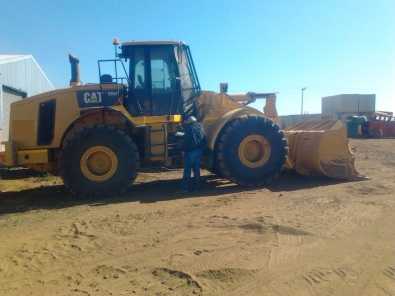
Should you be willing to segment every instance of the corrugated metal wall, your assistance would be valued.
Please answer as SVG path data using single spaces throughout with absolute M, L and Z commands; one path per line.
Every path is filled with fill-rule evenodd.
M 2 135 L 0 136 L 4 139 L 2 140 L 8 140 L 9 130 L 10 110 L 10 106 L 12 103 L 22 99 L 22 96 L 12 92 L 7 92 L 6 89 L 2 89 L 2 104 L 1 123 Z
M 283 129 L 287 128 L 302 122 L 307 121 L 315 120 L 328 119 L 338 119 L 334 116 L 324 116 L 321 114 L 304 114 L 302 115 L 293 115 L 279 116 L 279 120 L 280 126 Z
M 47 79 L 33 59 L 32 57 L 24 59 L 18 61 L 0 64 L 0 83 L 26 92 L 28 96 L 34 95 L 50 90 L 54 88 L 51 82 Z
M 39 66 L 35 61 L 32 56 L 28 56 L 7 62 L 0 63 L 0 142 L 8 139 L 8 124 L 10 103 L 20 98 L 4 91 L 3 89 L 3 85 L 25 92 L 28 97 L 54 89 L 54 87 L 42 71 Z M 0 145 L 0 151 L 2 148 Z

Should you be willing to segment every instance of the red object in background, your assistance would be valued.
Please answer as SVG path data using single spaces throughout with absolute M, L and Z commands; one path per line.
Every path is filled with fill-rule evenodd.
M 391 112 L 376 112 L 369 118 L 368 123 L 368 131 L 370 136 L 381 138 L 384 137 L 395 137 L 395 117 L 393 117 L 393 113 Z

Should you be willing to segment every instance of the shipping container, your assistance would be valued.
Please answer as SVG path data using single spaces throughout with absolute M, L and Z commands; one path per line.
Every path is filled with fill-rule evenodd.
M 349 113 L 353 114 L 370 113 L 375 112 L 376 94 L 342 94 L 340 95 L 330 96 L 322 98 L 322 114 L 327 115 L 338 115 L 342 113 Z

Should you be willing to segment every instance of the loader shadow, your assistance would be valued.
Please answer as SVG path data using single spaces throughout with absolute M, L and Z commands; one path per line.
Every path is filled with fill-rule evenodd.
M 367 178 L 361 178 L 353 180 L 348 180 L 332 179 L 328 177 L 320 176 L 313 177 L 309 176 L 305 176 L 299 175 L 293 172 L 288 172 L 282 174 L 279 178 L 267 187 L 270 191 L 275 192 L 281 192 L 294 191 L 315 188 L 335 185 L 340 184 L 358 182 L 367 180 Z
M 6 168 L 0 168 L 0 176 L 1 180 L 15 180 L 33 177 L 43 177 L 47 175 L 46 173 L 38 172 L 30 169 L 22 168 L 14 168 L 10 169 Z
M 123 195 L 115 197 L 75 198 L 67 191 L 63 185 L 56 185 L 12 192 L 0 192 L 0 216 L 5 214 L 20 213 L 39 210 L 62 209 L 81 205 L 96 206 L 104 206 L 110 204 L 124 203 L 129 202 L 152 203 L 171 200 L 197 198 L 202 197 L 213 197 L 230 194 L 235 195 L 245 192 L 265 189 L 274 192 L 283 192 L 307 189 L 315 187 L 336 185 L 344 182 L 333 180 L 326 178 L 309 178 L 303 177 L 293 174 L 285 174 L 276 181 L 266 188 L 262 187 L 241 187 L 227 180 L 218 177 L 214 175 L 210 175 L 203 177 L 204 182 L 198 192 L 190 193 L 181 193 L 179 189 L 181 184 L 179 179 L 164 180 L 157 180 L 135 184 Z
M 203 184 L 198 192 L 188 193 L 180 193 L 181 183 L 179 179 L 159 180 L 138 183 L 131 186 L 126 193 L 115 197 L 109 197 L 103 196 L 91 198 L 77 198 L 72 196 L 63 185 L 56 185 L 18 191 L 6 192 L 0 192 L 0 216 L 6 214 L 27 212 L 37 210 L 62 209 L 81 205 L 98 206 L 121 203 L 131 202 L 152 203 L 162 201 L 213 196 L 235 193 L 251 190 L 255 190 L 256 188 L 246 189 L 228 181 L 214 176 L 205 176 Z

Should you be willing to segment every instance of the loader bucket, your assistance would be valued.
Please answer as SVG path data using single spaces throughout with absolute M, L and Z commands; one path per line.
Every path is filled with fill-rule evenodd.
M 360 177 L 354 165 L 355 159 L 350 149 L 348 141 L 346 128 L 340 120 L 320 120 L 318 121 L 305 121 L 285 129 L 285 134 L 288 140 L 289 148 L 289 153 L 286 167 L 294 170 L 301 175 L 314 176 L 325 176 L 338 179 L 354 179 Z

